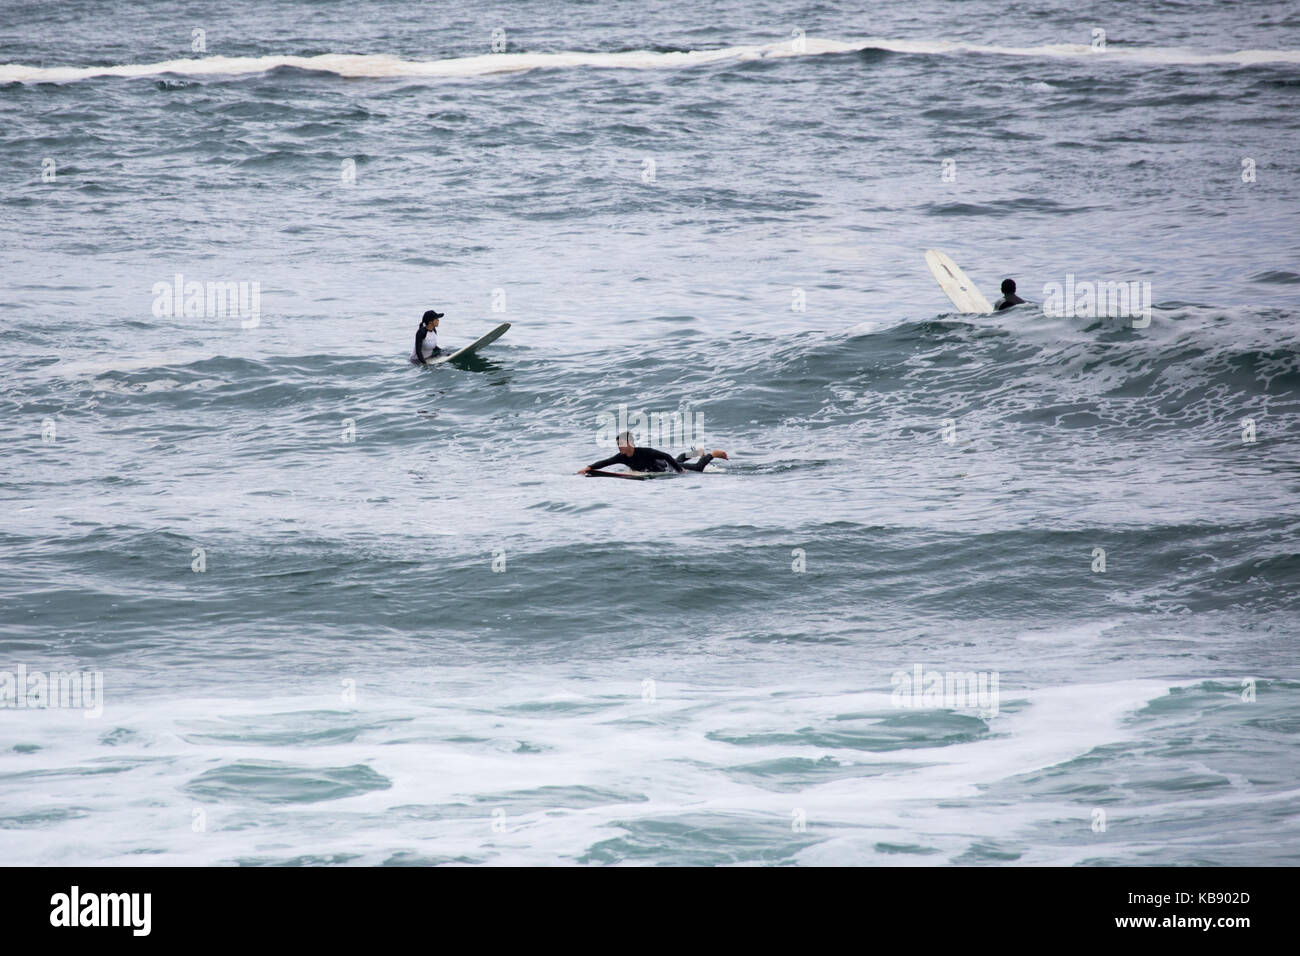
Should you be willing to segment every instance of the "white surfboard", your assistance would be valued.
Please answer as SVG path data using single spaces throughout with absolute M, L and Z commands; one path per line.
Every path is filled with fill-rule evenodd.
M 464 357 L 475 352 L 498 339 L 511 327 L 511 323 L 503 323 L 469 345 L 449 354 L 444 354 L 428 360 L 428 364 L 439 364 Z
M 994 311 L 990 303 L 975 285 L 956 264 L 944 253 L 934 248 L 925 252 L 926 262 L 932 274 L 944 292 L 960 312 L 972 314 L 988 314 Z

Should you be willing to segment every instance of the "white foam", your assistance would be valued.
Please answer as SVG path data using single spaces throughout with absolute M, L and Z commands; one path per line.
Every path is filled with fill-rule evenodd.
M 787 40 L 778 43 L 675 52 L 631 51 L 611 53 L 588 52 L 500 53 L 417 62 L 383 54 L 323 54 L 312 56 L 274 55 L 255 57 L 212 57 L 99 67 L 37 67 L 18 64 L 0 64 L 0 83 L 73 82 L 95 77 L 140 77 L 166 74 L 205 76 L 255 74 L 282 67 L 328 72 L 347 78 L 460 78 L 520 72 L 543 68 L 676 69 L 716 63 L 855 52 L 871 48 L 918 55 L 952 55 L 969 54 L 1173 65 L 1253 65 L 1265 63 L 1300 63 L 1300 50 L 1248 50 L 1229 52 L 1210 52 L 1161 47 L 1109 48 L 1101 53 L 1084 44 L 1058 44 L 1027 47 L 992 46 L 942 40 L 900 40 L 876 37 L 847 41 L 806 38 L 800 50 Z
M 195 350 L 167 350 L 129 357 L 104 353 L 99 357 L 91 360 L 73 359 L 61 359 L 57 364 L 44 367 L 40 370 L 51 376 L 73 377 L 92 377 L 112 372 L 123 373 L 186 365 L 223 356 L 217 356 L 212 353 Z
M 600 841 L 623 835 L 625 826 L 673 818 L 727 820 L 752 833 L 789 833 L 792 811 L 803 811 L 820 845 L 806 850 L 802 862 L 938 863 L 957 858 L 976 840 L 1017 839 L 1043 819 L 1077 816 L 1088 827 L 1077 804 L 979 800 L 983 786 L 1069 761 L 1099 746 L 1133 737 L 1123 718 L 1168 691 L 1168 683 L 1145 681 L 1053 688 L 1004 695 L 1028 704 L 993 719 L 990 735 L 951 746 L 878 751 L 781 739 L 795 727 L 820 724 L 834 732 L 839 714 L 892 712 L 889 694 L 851 691 L 691 688 L 661 681 L 656 702 L 642 701 L 639 681 L 602 681 L 576 694 L 562 683 L 523 681 L 459 691 L 432 671 L 423 695 L 411 698 L 407 685 L 359 686 L 356 706 L 341 705 L 338 696 L 107 702 L 103 720 L 87 721 L 79 713 L 12 711 L 17 739 L 40 741 L 43 750 L 2 758 L 6 771 L 28 771 L 0 789 L 0 808 L 11 813 L 56 806 L 90 813 L 8 833 L 9 858 L 29 864 L 138 862 L 142 846 L 153 864 L 210 864 L 257 857 L 359 855 L 360 862 L 379 863 L 395 852 L 506 863 L 550 864 L 574 860 Z M 368 765 L 388 780 L 390 787 L 321 803 L 269 805 L 254 799 L 209 799 L 186 789 L 199 774 L 236 761 L 268 761 L 322 767 Z M 797 792 L 775 791 L 728 768 L 794 757 L 835 760 L 840 766 L 875 766 L 878 772 L 805 783 Z M 243 738 L 250 731 L 286 732 L 355 726 L 357 738 L 289 747 Z M 517 805 L 514 792 L 582 786 L 614 794 L 580 807 L 547 806 L 544 794 Z M 935 852 L 919 856 L 879 853 L 875 843 L 922 844 Z M 119 726 L 136 732 L 110 749 L 99 743 L 100 734 Z M 193 833 L 190 817 L 201 807 L 207 815 L 207 831 Z M 493 830 L 493 809 L 507 813 L 505 832 Z M 1063 851 L 1039 847 L 1042 863 Z M 524 740 L 536 750 L 522 757 L 517 751 Z M 94 773 L 108 765 L 120 773 Z

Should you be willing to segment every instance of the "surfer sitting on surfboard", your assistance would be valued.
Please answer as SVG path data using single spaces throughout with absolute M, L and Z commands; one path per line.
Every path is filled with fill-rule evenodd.
M 437 337 L 436 330 L 439 324 L 439 320 L 444 314 L 429 309 L 424 314 L 416 333 L 414 350 L 410 358 L 410 362 L 426 365 L 427 359 L 438 355 L 443 351 L 437 346 Z
M 1019 304 L 1023 304 L 1027 301 L 1016 295 L 1016 282 L 1012 279 L 1008 278 L 1003 280 L 1000 287 L 1003 297 L 995 305 L 995 310 L 1000 311 Z
M 686 461 L 693 455 L 685 452 L 675 458 L 665 452 L 650 448 L 638 448 L 634 445 L 631 432 L 624 432 L 617 437 L 619 453 L 580 469 L 578 474 L 585 474 L 593 470 L 599 470 L 613 464 L 623 464 L 633 471 L 644 472 L 657 472 L 693 470 L 701 473 L 713 458 L 729 459 L 727 453 L 721 449 L 714 449 L 710 454 L 696 448 L 700 460 L 693 462 Z

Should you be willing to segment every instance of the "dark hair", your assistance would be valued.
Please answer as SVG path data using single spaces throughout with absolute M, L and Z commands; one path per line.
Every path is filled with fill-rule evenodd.
M 1003 294 L 1012 295 L 1016 293 L 1016 282 L 1012 279 L 1008 278 L 1003 280 L 1000 287 Z
M 626 444 L 635 446 L 632 432 L 626 431 L 618 435 L 616 440 L 620 444 Z

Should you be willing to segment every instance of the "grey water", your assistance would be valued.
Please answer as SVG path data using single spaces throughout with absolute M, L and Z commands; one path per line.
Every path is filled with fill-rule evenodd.
M 1300 11 L 1288 3 L 715 3 L 696 12 L 668 2 L 149 4 L 0 2 L 0 509 L 0 860 L 35 864 L 1292 865 L 1300 858 L 1300 547 Z M 620 410 L 694 424 L 663 449 L 726 448 L 731 458 L 671 481 L 599 481 L 575 472 L 614 451 L 606 424 Z M 1069 282 L 1149 282 L 1147 316 L 1056 315 L 1047 290 Z M 1030 304 L 988 316 L 957 314 L 925 267 L 927 248 L 948 252 L 991 300 L 1009 276 Z M 504 321 L 511 331 L 471 360 L 422 370 L 407 362 L 418 318 L 441 311 L 440 344 L 463 345 Z M 243 308 L 210 309 L 208 284 L 243 288 Z

